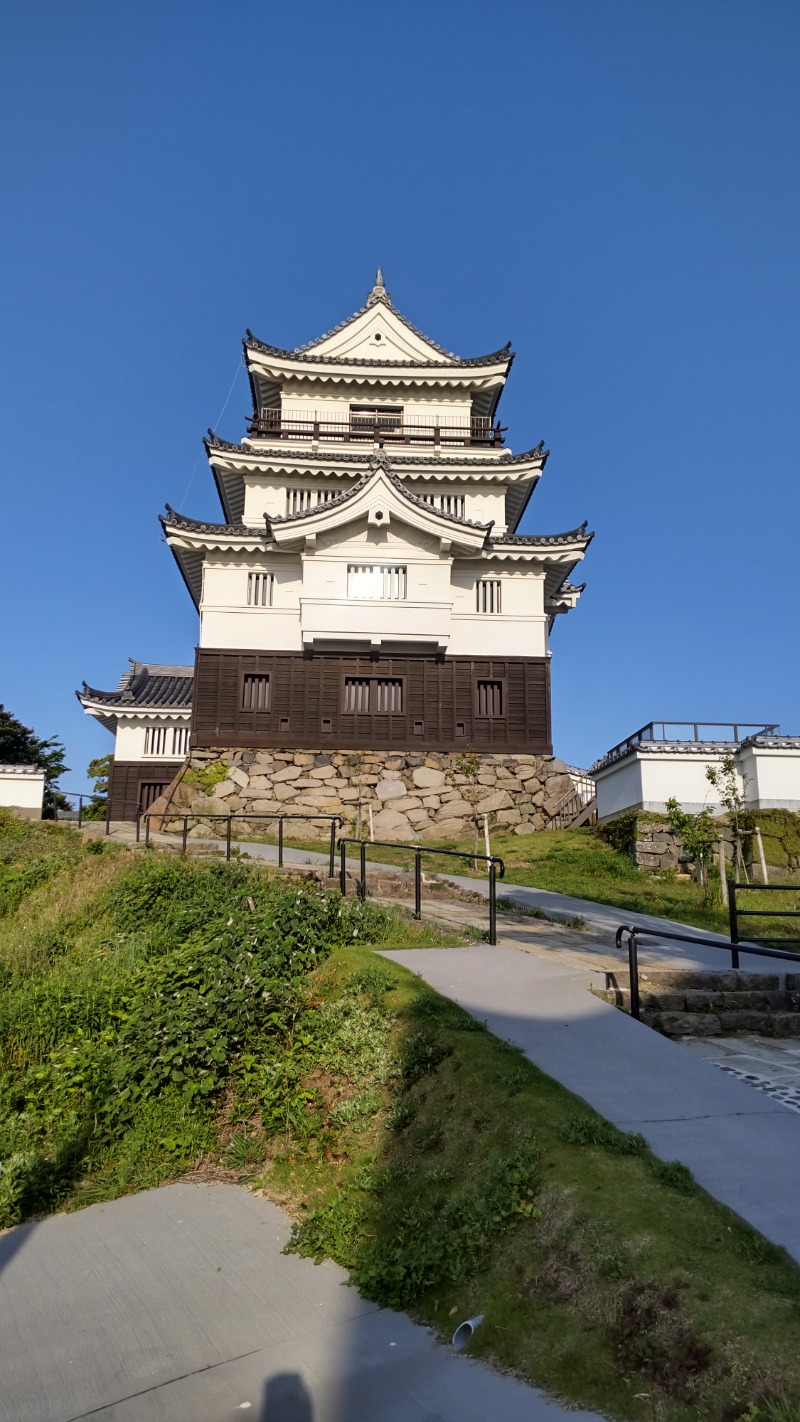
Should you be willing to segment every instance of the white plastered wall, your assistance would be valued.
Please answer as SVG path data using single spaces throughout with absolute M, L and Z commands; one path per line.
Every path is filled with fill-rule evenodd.
M 173 737 L 173 732 L 188 728 L 190 716 L 188 708 L 182 716 L 155 716 L 147 718 L 118 716 L 117 721 L 114 755 L 115 760 L 123 762 L 144 762 L 179 759 L 184 759 L 180 738 Z M 148 728 L 166 728 L 165 748 L 154 754 L 145 754 L 146 734 Z
M 662 750 L 633 751 L 608 766 L 593 772 L 597 785 L 598 817 L 601 821 L 630 808 L 665 814 L 667 800 L 674 797 L 686 813 L 696 813 L 707 806 L 715 813 L 723 813 L 718 790 L 707 780 L 706 771 L 711 766 L 718 768 L 725 751 L 710 748 L 706 751 L 680 752 L 666 747 Z M 740 776 L 738 788 L 743 789 Z M 726 753 L 736 749 L 731 745 Z
M 453 656 L 538 656 L 547 655 L 547 620 L 544 609 L 544 576 L 539 568 L 474 559 L 464 560 L 441 552 L 439 540 L 394 518 L 389 526 L 380 530 L 363 519 L 319 536 L 313 549 L 303 553 L 272 550 L 262 555 L 242 553 L 212 556 L 206 561 L 201 616 L 200 646 L 298 652 L 310 640 L 383 640 L 445 646 Z M 350 564 L 406 567 L 408 596 L 402 600 L 387 602 L 348 598 L 348 568 Z M 477 614 L 475 586 L 478 577 L 502 580 L 502 614 Z M 248 573 L 273 571 L 275 582 L 272 607 L 247 606 Z
M 471 416 L 472 395 L 470 390 L 433 388 L 429 389 L 404 386 L 353 384 L 286 380 L 282 390 L 282 413 L 284 418 L 332 420 L 347 422 L 351 405 L 403 407 L 405 424 L 435 424 L 448 425 L 468 423 Z
M 743 774 L 746 778 L 744 794 L 749 806 L 756 809 L 779 808 L 800 811 L 800 743 L 795 747 L 743 746 L 738 757 Z
M 46 778 L 45 772 L 36 767 L 17 765 L 0 765 L 0 806 L 11 810 L 25 818 L 41 818 Z

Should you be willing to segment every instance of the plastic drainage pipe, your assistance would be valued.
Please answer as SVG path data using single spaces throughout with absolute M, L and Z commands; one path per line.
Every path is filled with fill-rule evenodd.
M 483 1315 L 477 1315 L 461 1323 L 454 1333 L 452 1340 L 452 1346 L 457 1351 L 463 1350 L 469 1342 L 474 1332 L 482 1322 L 484 1317 Z

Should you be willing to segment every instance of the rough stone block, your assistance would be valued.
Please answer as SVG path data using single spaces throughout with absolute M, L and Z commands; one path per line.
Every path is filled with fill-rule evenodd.
M 233 768 L 228 773 L 227 779 L 234 782 L 238 786 L 245 789 L 249 783 L 249 776 L 244 770 L 237 768 Z
M 405 812 L 409 821 L 416 829 L 420 829 L 429 826 L 431 822 L 428 812 L 423 808 L 417 809 L 410 809 Z
M 391 803 L 392 808 L 400 812 L 407 812 L 410 810 L 415 810 L 420 808 L 422 804 L 421 798 L 413 796 L 407 795 L 402 798 L 393 799 Z
M 402 814 L 389 807 L 379 811 L 373 818 L 374 829 L 381 833 L 403 829 L 411 833 L 411 827 L 406 817 Z
M 315 768 L 309 771 L 309 776 L 314 779 L 325 780 L 336 778 L 336 769 L 330 765 L 324 765 Z
M 218 800 L 223 800 L 233 795 L 237 788 L 232 779 L 227 779 L 218 784 L 214 789 L 214 798 Z
M 294 797 L 296 793 L 294 786 L 288 783 L 279 783 L 274 785 L 273 790 L 273 794 L 275 798 L 281 801 L 287 801 Z
M 648 1021 L 669 1037 L 687 1036 L 714 1036 L 722 1034 L 720 1018 L 713 1014 L 704 1014 L 670 1013 L 654 1013 L 651 1019 L 648 1015 Z
M 427 830 L 423 830 L 422 837 L 426 839 L 460 839 L 466 837 L 470 831 L 468 823 L 463 819 L 446 819 L 436 823 Z
M 414 769 L 412 773 L 412 778 L 414 785 L 420 788 L 430 788 L 444 784 L 446 778 L 444 772 L 438 769 L 432 768 L 428 765 L 424 765 Z
M 298 752 L 294 754 L 293 763 L 297 766 L 314 766 L 316 757 L 314 753 L 306 752 Z
M 465 801 L 458 798 L 444 802 L 444 797 L 442 797 L 443 801 L 441 808 L 434 813 L 437 820 L 448 819 L 454 819 L 471 816 L 472 812 L 471 806 Z
M 273 784 L 285 782 L 298 779 L 301 774 L 301 767 L 290 764 L 275 770 L 272 775 Z
M 380 801 L 385 802 L 397 798 L 405 797 L 407 793 L 406 789 L 401 780 L 385 778 L 379 781 L 376 786 L 376 795 Z
M 429 809 L 438 809 L 441 805 L 442 801 L 440 796 L 434 795 L 422 797 L 422 805 Z
M 478 803 L 477 809 L 479 814 L 484 814 L 499 810 L 513 808 L 513 802 L 509 794 L 503 790 L 498 790 Z

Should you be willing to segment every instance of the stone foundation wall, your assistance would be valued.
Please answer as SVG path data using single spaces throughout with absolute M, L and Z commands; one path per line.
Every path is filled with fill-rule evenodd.
M 154 809 L 168 816 L 168 808 L 206 813 L 342 815 L 349 833 L 368 825 L 371 804 L 375 839 L 462 839 L 472 834 L 472 814 L 488 815 L 490 827 L 525 835 L 544 827 L 561 797 L 571 789 L 572 782 L 563 762 L 550 756 L 481 754 L 475 783 L 457 769 L 459 755 L 392 752 L 274 751 L 235 749 L 193 752 L 189 765 Z M 302 837 L 324 837 L 329 828 L 310 824 L 297 829 Z M 208 827 L 197 826 L 191 834 L 208 834 Z

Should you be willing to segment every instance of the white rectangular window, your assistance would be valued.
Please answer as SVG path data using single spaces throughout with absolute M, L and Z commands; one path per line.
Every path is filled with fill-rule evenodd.
M 182 758 L 188 751 L 189 726 L 172 727 L 165 725 L 160 725 L 146 728 L 145 735 L 144 755 L 149 756 L 159 756 L 167 758 Z
M 384 600 L 404 600 L 407 596 L 407 567 L 401 566 L 348 565 L 348 597 L 355 599 Z
M 144 754 L 154 756 L 165 755 L 167 751 L 168 728 L 164 726 L 147 727 L 145 734 L 145 741 Z
M 175 757 L 184 757 L 188 748 L 189 727 L 173 727 L 172 736 L 171 754 Z
M 311 489 L 293 488 L 286 488 L 286 516 L 291 517 L 310 509 L 312 504 L 312 493 Z
M 248 576 L 247 599 L 248 606 L 269 607 L 273 606 L 273 600 L 275 577 L 272 572 L 250 572 Z
M 421 495 L 423 500 L 444 513 L 460 518 L 465 518 L 465 496 L 460 494 L 445 494 L 439 495 L 432 493 L 425 493 Z
M 486 579 L 476 581 L 476 611 L 480 614 L 501 614 L 501 579 Z

